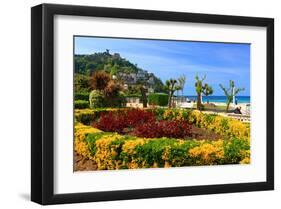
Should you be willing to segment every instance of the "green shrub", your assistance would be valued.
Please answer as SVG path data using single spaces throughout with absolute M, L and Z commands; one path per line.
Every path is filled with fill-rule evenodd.
M 234 138 L 227 140 L 210 141 L 210 140 L 199 141 L 193 140 L 181 140 L 170 138 L 155 138 L 151 139 L 132 136 L 126 136 L 108 132 L 94 132 L 90 129 L 87 131 L 83 132 L 85 136 L 84 142 L 86 142 L 75 149 L 79 154 L 83 154 L 85 152 L 89 153 L 90 159 L 94 160 L 97 165 L 97 169 L 101 170 L 124 169 L 146 168 L 159 167 L 176 167 L 202 165 L 220 165 L 227 164 L 250 163 L 250 145 L 248 140 Z M 76 141 L 82 139 L 77 136 Z
M 85 125 L 89 125 L 91 122 L 95 120 L 95 115 L 93 110 L 91 109 L 79 109 L 75 110 L 75 120 L 77 123 L 81 123 Z
M 250 145 L 249 141 L 245 140 L 241 140 L 236 138 L 233 138 L 232 140 L 227 143 L 225 141 L 224 150 L 224 163 L 227 164 L 231 164 L 242 161 L 245 157 L 250 157 L 245 155 L 249 154 L 250 149 Z M 248 153 L 242 152 L 240 151 L 243 150 L 245 151 L 248 150 Z
M 90 91 L 90 87 L 89 82 L 90 78 L 89 76 L 77 73 L 75 73 L 74 76 L 74 88 L 75 92 L 86 92 Z
M 89 108 L 89 102 L 84 100 L 75 100 L 74 104 L 74 108 L 77 109 L 82 109 Z
M 112 133 L 99 132 L 101 133 L 97 133 L 93 134 L 91 133 L 86 136 L 85 140 L 87 143 L 89 151 L 91 154 L 92 155 L 94 156 L 97 150 L 96 145 L 96 141 L 101 138 L 107 135 L 111 134 Z
M 100 90 L 94 90 L 90 93 L 89 98 L 90 104 L 90 108 L 94 109 L 98 108 L 113 107 L 117 108 L 124 107 L 126 104 L 126 100 L 124 96 L 123 96 L 120 92 L 118 96 L 111 97 L 113 96 L 107 97 L 105 97 Z
M 82 100 L 89 101 L 89 93 L 87 92 L 75 92 L 75 100 Z
M 89 96 L 90 108 L 98 108 L 106 106 L 104 104 L 105 100 L 103 94 L 98 90 L 93 90 L 90 94 Z
M 149 105 L 167 106 L 168 104 L 168 95 L 164 93 L 151 93 L 150 95 L 149 93 L 148 100 Z
M 75 112 L 75 120 L 77 123 L 81 123 L 85 125 L 88 125 L 95 121 L 99 118 L 101 114 L 107 113 L 111 111 L 121 111 L 126 110 L 125 108 L 123 109 L 113 108 L 115 109 L 109 108 L 99 108 L 95 109 L 76 109 Z
M 141 95 L 136 93 L 134 94 L 124 94 L 124 97 L 129 98 L 141 98 Z
M 105 98 L 104 103 L 104 107 L 111 107 L 118 108 L 125 107 L 126 103 L 126 100 L 124 96 L 120 94 L 118 97 L 111 97 Z
M 181 143 L 180 144 L 178 140 L 169 138 L 158 138 L 160 139 L 148 140 L 146 144 L 141 145 L 137 145 L 135 149 L 135 154 L 134 158 L 139 159 L 139 167 L 145 161 L 145 167 L 151 167 L 155 166 L 160 167 L 165 167 L 165 163 L 170 165 L 174 167 L 191 165 L 192 161 L 188 155 L 188 150 L 198 144 L 196 141 L 189 140 Z
M 153 109 L 148 109 L 148 111 L 150 111 L 156 116 L 157 120 L 163 120 L 164 119 L 163 114 L 164 116 L 165 109 L 163 108 L 151 108 Z

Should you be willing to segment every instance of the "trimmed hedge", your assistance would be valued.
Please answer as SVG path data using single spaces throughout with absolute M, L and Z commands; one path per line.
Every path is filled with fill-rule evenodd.
M 89 101 L 89 93 L 87 92 L 75 92 L 75 100 L 80 100 Z
M 116 133 L 102 132 L 100 130 L 84 125 L 79 124 L 75 126 L 75 151 L 80 154 L 94 161 L 97 165 L 98 170 L 124 169 L 128 168 L 132 169 L 137 168 L 170 167 L 175 167 L 201 165 L 218 165 L 227 164 L 250 163 L 250 146 L 248 140 L 233 138 L 230 140 L 222 140 L 212 141 L 204 140 L 200 141 L 194 140 L 185 140 L 166 138 L 160 138 L 152 139 L 120 135 Z
M 165 106 L 169 105 L 168 104 L 168 94 L 162 93 L 152 93 L 148 95 L 148 101 L 149 105 Z
M 82 109 L 89 108 L 89 102 L 84 100 L 75 100 L 74 104 L 74 108 L 77 109 Z
M 102 108 L 90 109 L 86 108 L 88 109 L 76 109 L 75 112 L 75 121 L 79 123 L 85 124 L 86 125 L 90 125 L 91 123 L 95 121 L 99 118 L 101 114 L 110 112 L 115 111 L 121 111 L 124 109 L 114 108 Z

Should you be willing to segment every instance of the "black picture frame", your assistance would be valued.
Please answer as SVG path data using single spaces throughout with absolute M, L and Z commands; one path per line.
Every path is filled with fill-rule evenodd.
M 239 192 L 270 190 L 274 190 L 274 19 L 268 18 L 216 15 L 173 12 L 127 9 L 65 5 L 43 4 L 31 8 L 31 79 L 32 83 L 31 88 L 32 99 L 31 100 L 31 128 L 31 200 L 43 205 L 50 204 L 73 203 L 81 202 L 102 201 L 147 198 L 165 197 L 189 195 L 194 195 L 220 193 Z M 265 182 L 196 186 L 187 186 L 167 188 L 160 188 L 114 191 L 78 193 L 60 194 L 54 194 L 54 126 L 54 57 L 54 15 L 63 15 L 118 18 L 152 20 L 218 24 L 266 27 L 267 31 L 267 37 L 266 58 L 267 66 L 266 91 L 267 95 L 266 120 L 266 153 L 266 173 L 267 177 Z

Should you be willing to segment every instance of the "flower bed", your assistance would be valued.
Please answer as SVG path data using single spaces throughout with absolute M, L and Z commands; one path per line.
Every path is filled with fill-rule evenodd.
M 233 137 L 249 139 L 250 137 L 250 129 L 249 124 L 244 123 L 234 119 L 214 114 L 206 114 L 196 110 L 172 109 L 157 108 L 153 109 L 147 109 L 146 111 L 152 112 L 157 119 L 158 120 L 183 120 L 195 125 L 200 128 L 204 128 L 213 131 L 218 134 L 228 137 Z M 98 109 L 87 109 L 75 110 L 75 118 L 76 122 L 79 122 L 88 125 L 97 120 L 103 114 L 111 112 L 119 112 L 122 114 L 128 110 L 128 108 L 102 108 Z
M 145 138 L 121 135 L 116 133 L 103 132 L 97 129 L 79 124 L 75 128 L 75 151 L 79 154 L 84 156 L 95 162 L 98 170 L 103 170 L 131 168 L 173 167 L 203 165 L 235 164 L 240 163 L 249 163 L 250 158 L 249 145 L 249 141 L 242 139 L 233 138 L 232 140 L 220 140 L 214 141 L 204 140 L 200 141 L 194 140 L 185 140 L 169 138 Z
M 163 120 L 161 121 L 157 121 L 153 120 L 155 121 L 150 121 L 149 123 L 145 123 L 135 127 L 134 131 L 131 133 L 134 135 L 142 137 L 151 138 L 158 138 L 162 137 L 175 138 L 182 138 L 190 137 L 192 136 L 191 131 L 191 125 L 188 124 L 184 121 L 167 121 Z
M 93 126 L 104 131 L 109 132 L 116 132 L 122 134 L 128 134 L 142 137 L 151 138 L 167 137 L 172 138 L 180 138 L 191 137 L 191 127 L 186 121 L 180 120 L 169 121 L 161 120 L 159 122 L 151 111 L 146 111 L 138 109 L 130 109 L 120 112 L 114 112 L 102 113 L 98 121 L 92 124 Z
M 120 133 L 124 133 L 124 129 L 127 128 L 133 128 L 143 124 L 149 123 L 155 121 L 155 117 L 154 117 L 153 113 L 145 111 L 138 109 L 128 109 L 124 111 L 107 112 L 106 114 L 105 112 L 101 114 L 99 120 L 95 123 L 93 123 L 94 126 L 104 131 L 116 132 Z
M 130 168 L 172 167 L 200 165 L 218 165 L 225 164 L 250 163 L 250 129 L 249 125 L 233 119 L 217 115 L 207 114 L 197 111 L 193 111 L 177 109 L 160 109 L 162 108 L 142 110 L 121 108 L 123 109 L 103 109 L 93 110 L 87 109 L 75 111 L 75 152 L 80 155 L 90 160 L 96 164 L 96 168 L 100 170 Z M 190 135 L 189 124 L 196 126 L 219 134 L 223 137 L 214 141 L 206 137 L 206 140 L 182 139 Z M 93 123 L 96 128 L 85 125 Z
M 163 109 L 157 108 L 159 109 L 150 109 L 158 118 L 166 120 L 176 119 L 177 120 L 184 120 L 195 125 L 200 128 L 204 128 L 213 131 L 218 134 L 228 137 L 234 137 L 248 139 L 250 138 L 250 125 L 237 120 L 215 114 L 207 114 L 196 110 L 172 109 Z

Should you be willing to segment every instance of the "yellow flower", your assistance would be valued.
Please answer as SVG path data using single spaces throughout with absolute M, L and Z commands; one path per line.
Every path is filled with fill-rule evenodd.
M 135 149 L 137 145 L 142 145 L 146 143 L 144 142 L 148 141 L 142 138 L 138 138 L 134 140 L 130 140 L 126 141 L 122 147 L 122 151 L 130 155 L 135 154 L 136 150 Z
M 75 136 L 74 143 L 74 150 L 79 154 L 85 157 L 90 158 L 92 157 L 89 151 L 87 143 L 86 144 L 85 139 L 87 135 L 87 134 L 94 133 L 103 132 L 98 129 L 94 128 L 90 126 L 86 126 L 80 123 L 79 122 L 76 126 L 75 124 L 75 131 L 74 138 Z
M 189 152 L 188 152 L 190 156 L 198 159 L 198 164 L 206 165 L 207 164 L 209 165 L 216 164 L 216 161 L 223 158 L 224 156 L 223 140 L 219 140 L 211 143 L 201 143 L 201 145 L 195 147 L 189 150 Z
M 162 157 L 163 160 L 168 161 L 169 160 L 169 156 L 171 151 L 171 147 L 170 146 L 166 146 L 163 152 Z

